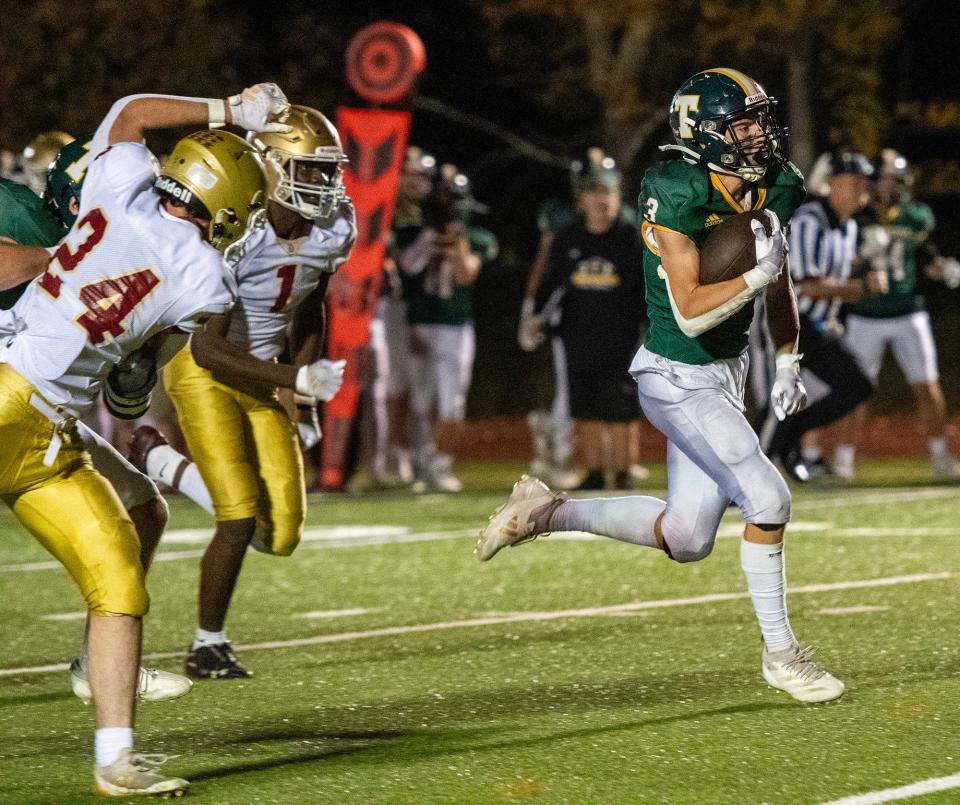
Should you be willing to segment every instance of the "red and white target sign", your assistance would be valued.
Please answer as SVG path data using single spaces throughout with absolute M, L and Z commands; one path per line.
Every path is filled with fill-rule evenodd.
M 387 21 L 379 21 L 360 30 L 350 42 L 346 55 L 347 79 L 352 89 L 364 99 L 376 104 L 394 104 L 402 100 L 412 92 L 417 79 L 426 67 L 426 55 L 423 43 L 412 29 L 399 23 Z

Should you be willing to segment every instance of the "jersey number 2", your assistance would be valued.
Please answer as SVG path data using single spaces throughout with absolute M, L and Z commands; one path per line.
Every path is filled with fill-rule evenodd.
M 79 299 L 88 309 L 75 320 L 86 330 L 93 345 L 101 343 L 108 332 L 114 339 L 124 332 L 122 322 L 145 297 L 159 284 L 159 279 L 150 268 L 143 268 L 121 276 L 107 278 L 81 286 L 78 295 Z M 87 226 L 90 231 L 84 241 L 72 252 L 65 241 L 52 255 L 50 267 L 40 280 L 40 286 L 54 299 L 59 298 L 63 280 L 51 271 L 54 263 L 58 263 L 65 272 L 73 272 L 82 261 L 101 241 L 109 223 L 100 208 L 95 208 L 75 224 L 78 232 Z

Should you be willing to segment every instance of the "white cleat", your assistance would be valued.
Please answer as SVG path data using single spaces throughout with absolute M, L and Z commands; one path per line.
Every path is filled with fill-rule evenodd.
M 554 509 L 566 498 L 562 494 L 553 493 L 542 481 L 524 474 L 515 485 L 507 501 L 497 509 L 489 519 L 489 523 L 480 533 L 475 552 L 481 561 L 487 561 L 503 548 L 524 543 L 547 534 L 546 530 L 538 525 L 538 520 L 545 523 Z
M 762 669 L 763 677 L 770 686 L 788 693 L 799 701 L 808 703 L 829 701 L 838 698 L 844 693 L 845 687 L 842 682 L 817 666 L 812 659 L 815 649 L 810 646 L 795 645 L 776 652 L 769 652 L 764 648 L 762 658 Z
M 143 701 L 163 701 L 177 698 L 189 692 L 193 684 L 192 680 L 185 676 L 151 668 L 141 667 L 139 671 L 137 698 Z M 90 703 L 93 697 L 86 673 L 80 668 L 79 659 L 75 659 L 70 665 L 72 692 L 86 704 Z
M 179 797 L 185 794 L 189 786 L 189 782 L 181 778 L 167 776 L 160 772 L 159 767 L 170 758 L 166 755 L 138 753 L 129 748 L 123 750 L 118 758 L 111 765 L 94 767 L 96 791 L 102 795 L 114 797 L 159 795 L 169 797 Z

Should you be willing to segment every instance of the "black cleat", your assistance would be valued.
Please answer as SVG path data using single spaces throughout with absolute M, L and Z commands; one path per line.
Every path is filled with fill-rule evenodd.
M 254 675 L 239 664 L 230 644 L 226 642 L 220 644 L 188 648 L 185 664 L 186 675 L 194 679 L 237 679 L 248 678 Z

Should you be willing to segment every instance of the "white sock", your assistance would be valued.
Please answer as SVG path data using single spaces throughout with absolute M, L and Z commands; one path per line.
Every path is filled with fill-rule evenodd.
M 929 439 L 928 444 L 931 458 L 939 458 L 950 454 L 946 438 L 941 436 L 942 437 L 933 437 Z
M 203 481 L 196 464 L 191 461 L 180 478 L 178 487 L 179 491 L 210 514 L 214 514 L 214 509 L 210 495 Z
M 174 489 L 178 490 L 207 511 L 213 513 L 212 501 L 195 464 L 168 445 L 157 445 L 146 456 L 146 466 L 147 474 L 152 480 L 161 482 Z M 177 475 L 184 463 L 186 466 L 178 480 Z
M 741 543 L 741 563 L 765 645 L 768 651 L 773 652 L 790 647 L 796 640 L 789 623 L 786 608 L 786 584 L 782 542 L 774 545 L 753 543 L 743 539 Z
M 818 461 L 823 456 L 819 446 L 801 446 L 801 457 L 804 462 L 811 463 Z
M 116 761 L 123 749 L 133 748 L 133 729 L 129 727 L 109 727 L 95 729 L 95 763 L 99 766 L 107 766 Z
M 197 626 L 195 639 L 192 648 L 195 649 L 204 646 L 208 646 L 217 645 L 228 642 L 225 631 L 224 630 L 216 631 L 207 631 Z
M 642 546 L 657 547 L 653 524 L 666 508 L 666 501 L 646 496 L 621 497 L 566 500 L 552 514 L 549 527 L 554 531 L 580 531 L 599 535 Z
M 835 447 L 834 456 L 834 461 L 838 464 L 847 467 L 852 467 L 854 463 L 855 453 L 855 445 L 851 444 L 839 444 Z

